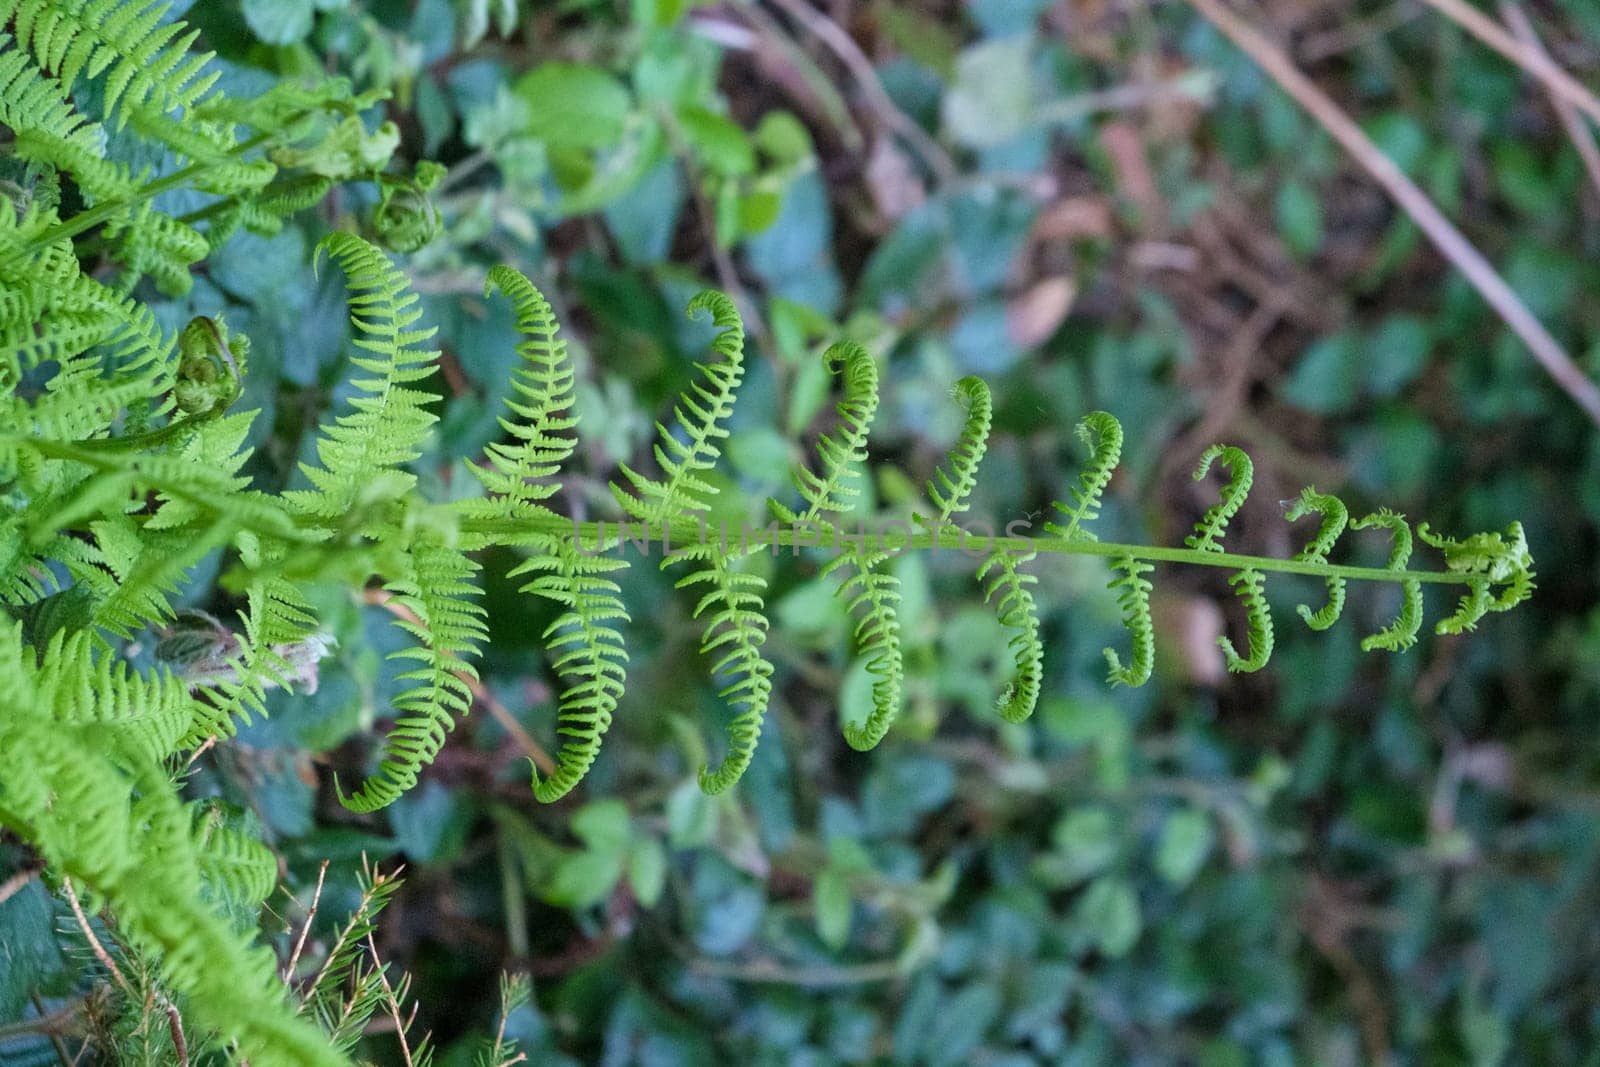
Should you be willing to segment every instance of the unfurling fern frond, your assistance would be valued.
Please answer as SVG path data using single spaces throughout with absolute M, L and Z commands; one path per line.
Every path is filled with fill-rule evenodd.
M 1072 502 L 1070 506 L 1057 501 L 1053 506 L 1063 514 L 1066 523 L 1046 523 L 1046 531 L 1068 542 L 1078 539 L 1093 541 L 1097 538 L 1084 527 L 1097 518 L 1103 495 L 1120 460 L 1123 443 L 1123 432 L 1119 421 L 1107 412 L 1097 411 L 1084 416 L 1075 428 L 1077 436 L 1091 452 L 1089 463 L 1080 477 L 1080 485 L 1071 490 Z
M 874 359 L 860 344 L 846 341 L 831 346 L 822 357 L 828 372 L 842 372 L 844 391 L 835 409 L 840 421 L 835 434 L 822 433 L 817 442 L 820 474 L 803 465 L 796 465 L 793 474 L 794 485 L 807 506 L 800 514 L 772 498 L 768 505 L 775 516 L 785 523 L 809 523 L 850 511 L 860 492 L 855 486 L 867 457 L 866 442 L 878 404 L 878 374 Z
M 626 513 L 656 529 L 672 520 L 704 513 L 717 489 L 704 479 L 715 466 L 720 453 L 720 441 L 730 436 L 726 425 L 744 374 L 743 355 L 744 329 L 735 304 L 724 294 L 707 290 L 694 298 L 687 309 L 690 319 L 707 313 L 720 331 L 712 347 L 721 358 L 714 362 L 694 364 L 699 376 L 679 398 L 673 412 L 683 440 L 663 423 L 657 423 L 658 439 L 653 451 L 661 470 L 660 480 L 647 478 L 625 465 L 620 466 L 630 488 L 611 483 L 612 493 Z
M 1337 497 L 1317 492 L 1314 487 L 1306 487 L 1285 513 L 1285 518 L 1292 523 L 1310 513 L 1320 514 L 1322 521 L 1317 533 L 1302 551 L 1294 556 L 1296 560 L 1313 563 L 1325 563 L 1335 543 L 1344 531 L 1348 522 L 1348 510 Z M 1346 579 L 1335 574 L 1326 579 L 1328 602 L 1315 612 L 1302 603 L 1296 610 L 1311 629 L 1321 631 L 1330 628 L 1342 614 L 1346 593 Z
M 1409 577 L 1401 580 L 1402 606 L 1400 613 L 1385 629 L 1361 640 L 1362 651 L 1383 650 L 1401 653 L 1415 644 L 1422 621 L 1423 611 L 1421 582 Z M 1392 545 L 1387 567 L 1391 571 L 1404 572 L 1413 550 L 1412 531 L 1404 516 L 1385 508 L 1351 523 L 1351 529 L 1360 530 L 1376 527 L 1391 531 Z
M 929 498 L 938 509 L 938 515 L 930 521 L 917 516 L 923 523 L 936 531 L 956 514 L 967 510 L 969 497 L 976 486 L 977 472 L 986 451 L 992 423 L 992 399 L 987 385 L 976 376 L 967 376 L 958 381 L 951 394 L 965 410 L 966 416 L 962 431 L 944 464 L 937 468 L 926 489 Z
M 1043 650 L 1039 635 L 1039 620 L 1030 587 L 1037 584 L 1037 577 L 1017 570 L 1020 565 L 1035 558 L 1034 552 L 1016 556 L 1001 548 L 990 555 L 976 573 L 980 583 L 992 573 L 985 588 L 985 600 L 994 602 L 1000 623 L 1013 632 L 1007 644 L 1013 654 L 1015 673 L 997 702 L 999 713 L 1009 722 L 1022 722 L 1031 716 L 1037 704 L 1043 681 Z
M 1194 533 L 1185 538 L 1185 545 L 1198 551 L 1223 552 L 1219 542 L 1224 535 L 1229 522 L 1242 506 L 1253 484 L 1253 463 L 1248 455 L 1239 447 L 1215 444 L 1204 452 L 1193 476 L 1195 481 L 1203 481 L 1215 461 L 1219 461 L 1229 469 L 1230 478 L 1223 488 L 1218 502 L 1210 508 L 1196 525 Z
M 1109 669 L 1108 681 L 1111 685 L 1142 686 L 1150 679 L 1154 664 L 1154 627 L 1149 599 L 1154 586 L 1144 575 L 1153 571 L 1155 566 L 1131 555 L 1123 555 L 1113 560 L 1112 567 L 1118 574 L 1107 586 L 1117 593 L 1118 604 L 1122 611 L 1124 624 L 1131 638 L 1131 660 L 1125 667 L 1115 650 L 1109 647 L 1103 650 Z
M 1426 523 L 1419 524 L 1417 535 L 1427 544 L 1440 550 L 1445 557 L 1447 569 L 1453 573 L 1480 577 L 1488 582 L 1504 585 L 1499 594 L 1488 599 L 1485 612 L 1504 612 L 1531 596 L 1535 588 L 1532 557 L 1521 522 L 1513 521 L 1503 534 L 1494 532 L 1475 534 L 1461 540 L 1446 536 L 1433 534 Z M 1471 616 L 1469 622 L 1460 612 L 1447 621 L 1454 629 L 1439 632 L 1458 632 L 1462 628 L 1470 629 L 1482 613 Z M 1474 600 L 1479 581 L 1471 581 Z
M 1259 671 L 1266 665 L 1274 646 L 1274 631 L 1269 607 L 1264 594 L 1264 574 L 1252 568 L 1246 568 L 1230 577 L 1229 584 L 1235 588 L 1246 610 L 1248 639 L 1248 655 L 1240 656 L 1231 641 L 1226 635 L 1218 637 L 1218 645 L 1223 652 L 1227 668 L 1230 672 L 1247 673 Z

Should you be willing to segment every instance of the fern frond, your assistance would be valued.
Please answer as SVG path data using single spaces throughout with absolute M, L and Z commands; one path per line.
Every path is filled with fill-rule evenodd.
M 1076 435 L 1091 452 L 1089 463 L 1080 477 L 1080 485 L 1071 490 L 1072 502 L 1070 506 L 1057 501 L 1053 506 L 1064 515 L 1065 523 L 1045 523 L 1046 531 L 1066 541 L 1097 539 L 1084 527 L 1098 517 L 1103 495 L 1119 462 L 1123 445 L 1123 432 L 1119 421 L 1106 411 L 1094 411 L 1082 418 L 1076 428 Z
M 877 366 L 872 356 L 858 343 L 844 340 L 829 347 L 821 358 L 829 372 L 842 372 L 844 391 L 835 408 L 840 422 L 834 434 L 822 433 L 816 444 L 820 474 L 801 464 L 793 470 L 793 483 L 807 506 L 799 514 L 773 498 L 768 501 L 772 514 L 787 524 L 808 523 L 849 512 L 860 492 L 854 485 L 867 458 L 866 441 L 879 403 Z
M 202 74 L 213 54 L 189 52 L 199 33 L 178 21 L 162 22 L 170 5 L 154 0 L 0 0 L 0 24 L 13 20 L 14 35 L 42 67 L 54 71 L 64 87 L 70 90 L 82 79 L 105 77 L 101 114 L 122 124 L 132 119 L 143 127 L 163 115 L 181 121 L 189 110 L 204 100 L 221 72 Z
M 1314 487 L 1306 487 L 1285 513 L 1285 517 L 1290 523 L 1314 512 L 1323 518 L 1316 535 L 1294 558 L 1305 562 L 1325 563 L 1335 543 L 1348 524 L 1348 509 L 1337 497 L 1317 492 Z M 1321 631 L 1330 628 L 1342 614 L 1346 593 L 1346 581 L 1342 576 L 1334 575 L 1325 579 L 1328 596 L 1327 604 L 1313 613 L 1307 604 L 1297 605 L 1297 611 L 1311 629 Z
M 99 652 L 91 632 L 83 629 L 71 634 L 59 630 L 44 647 L 32 679 L 34 698 L 42 707 L 51 709 L 57 722 L 101 739 L 106 753 L 131 753 L 137 758 L 155 765 L 176 751 L 194 716 L 194 702 L 180 680 L 164 670 L 147 676 L 137 673 L 115 655 Z
M 1492 532 L 1479 533 L 1460 540 L 1443 535 L 1434 535 L 1425 522 L 1418 526 L 1417 535 L 1426 543 L 1442 552 L 1448 569 L 1453 573 L 1484 576 L 1488 583 L 1503 585 L 1499 594 L 1490 597 L 1485 611 L 1501 612 L 1508 610 L 1532 595 L 1535 588 L 1532 557 L 1521 522 L 1511 522 L 1504 534 Z
M 1230 577 L 1229 584 L 1235 588 L 1245 608 L 1247 615 L 1248 655 L 1239 655 L 1230 639 L 1226 635 L 1218 637 L 1217 642 L 1223 653 L 1228 671 L 1239 673 L 1249 673 L 1261 670 L 1268 662 L 1274 646 L 1274 629 L 1269 607 L 1264 594 L 1265 576 L 1258 570 L 1247 568 Z
M 46 647 L 42 660 L 23 643 L 21 625 L 0 624 L 0 727 L 0 824 L 25 836 L 58 874 L 80 883 L 109 904 L 123 936 L 158 963 L 163 986 L 185 999 L 188 1015 L 201 1026 L 225 1032 L 237 1042 L 241 1054 L 262 1067 L 337 1067 L 341 1060 L 311 1026 L 293 1018 L 284 1002 L 273 955 L 261 945 L 246 941 L 203 900 L 201 866 L 191 817 L 159 761 L 150 759 L 143 740 L 119 747 L 103 722 L 65 722 L 59 700 L 81 700 L 81 694 L 52 682 L 97 670 L 64 661 L 94 655 L 86 643 L 62 641 Z
M 1035 558 L 1035 552 L 1016 554 L 998 548 L 980 567 L 976 575 L 980 582 L 988 578 L 985 593 L 985 602 L 994 602 L 1000 624 L 1013 632 L 1008 644 L 1013 654 L 1016 672 L 997 702 L 997 707 L 1003 719 L 1014 723 L 1026 720 L 1035 710 L 1042 686 L 1043 649 L 1039 636 L 1039 620 L 1030 587 L 1037 584 L 1037 576 L 1019 571 L 1020 565 Z
M 351 411 L 336 418 L 317 438 L 318 467 L 302 463 L 300 468 L 315 487 L 315 491 L 289 491 L 283 496 L 303 513 L 327 521 L 343 520 L 356 506 L 380 498 L 401 496 L 415 485 L 415 476 L 400 468 L 420 457 L 423 439 L 438 417 L 425 409 L 439 397 L 414 387 L 433 373 L 439 351 L 420 347 L 435 335 L 437 328 L 415 328 L 422 311 L 405 275 L 376 247 L 350 233 L 339 231 L 324 238 L 317 250 L 328 252 L 348 276 L 348 302 L 357 336 L 355 346 L 372 355 L 352 357 L 352 362 L 371 377 L 358 377 L 353 381 L 360 393 L 349 400 Z
M 719 332 L 712 349 L 722 358 L 716 362 L 694 364 L 700 376 L 679 399 L 673 411 L 682 439 L 663 423 L 657 423 L 659 439 L 653 451 L 661 471 L 661 479 L 650 479 L 624 465 L 620 466 L 631 488 L 626 490 L 613 481 L 610 489 L 625 513 L 656 529 L 676 518 L 705 512 L 716 490 L 703 476 L 714 468 L 721 451 L 719 442 L 730 435 L 726 425 L 744 374 L 743 359 L 744 328 L 735 304 L 725 294 L 708 290 L 697 295 L 687 307 L 690 319 L 708 313 Z
M 1155 566 L 1131 555 L 1123 555 L 1113 560 L 1112 567 L 1117 573 L 1107 587 L 1115 591 L 1131 641 L 1131 660 L 1125 667 L 1114 649 L 1105 648 L 1104 653 L 1109 669 L 1108 680 L 1111 685 L 1143 686 L 1149 679 L 1154 667 L 1154 627 L 1151 613 L 1150 596 L 1154 586 L 1144 575 L 1153 571 Z
M 478 677 L 471 661 L 487 636 L 479 586 L 471 580 L 479 566 L 453 544 L 447 544 L 430 532 L 420 537 L 401 558 L 409 569 L 390 579 L 386 586 L 401 609 L 392 621 L 418 643 L 390 654 L 391 659 L 416 661 L 418 666 L 397 676 L 411 685 L 395 699 L 396 722 L 385 740 L 379 770 L 351 796 L 340 795 L 341 803 L 352 811 L 369 812 L 386 806 L 414 786 L 423 768 L 432 762 L 458 719 L 469 711 L 473 695 L 466 679 Z
M 255 838 L 227 824 L 220 809 L 203 803 L 193 805 L 196 824 L 196 842 L 201 876 L 211 892 L 243 905 L 260 905 L 271 895 L 278 881 L 278 860 L 272 850 Z
M 701 596 L 692 613 L 693 618 L 705 618 L 701 653 L 717 656 L 710 669 L 713 677 L 728 680 L 718 695 L 731 703 L 735 715 L 728 727 L 728 753 L 718 768 L 701 767 L 698 778 L 705 794 L 722 794 L 742 777 L 752 759 L 771 696 L 773 666 L 760 654 L 769 628 L 762 594 L 767 583 L 758 575 L 736 570 L 736 554 L 723 552 L 717 544 L 687 548 L 684 556 L 705 559 L 708 566 L 676 582 L 678 589 L 708 584 L 712 587 Z
M 1452 615 L 1438 621 L 1435 632 L 1441 635 L 1453 635 L 1475 630 L 1478 622 L 1491 610 L 1493 603 L 1487 578 L 1469 582 L 1468 591 L 1459 598 L 1457 609 Z
M 574 373 L 553 312 L 545 298 L 526 277 L 509 267 L 499 266 L 490 269 L 485 288 L 485 296 L 497 288 L 511 299 L 517 313 L 517 327 L 527 338 L 516 347 L 521 361 L 513 375 L 514 398 L 507 403 L 518 419 L 500 418 L 500 424 L 517 442 L 511 445 L 491 444 L 486 449 L 491 462 L 488 468 L 471 463 L 470 468 L 488 492 L 501 498 L 487 513 L 501 513 L 513 517 L 532 513 L 538 501 L 549 498 L 557 489 L 548 481 L 557 475 L 577 444 L 572 432 L 579 421 L 572 413 Z M 475 506 L 473 513 L 485 512 L 483 506 Z
M 536 553 L 510 572 L 509 576 L 538 575 L 520 589 L 555 602 L 566 610 L 543 632 L 549 651 L 556 656 L 552 667 L 567 684 L 559 696 L 558 731 L 564 739 L 556 756 L 558 768 L 544 780 L 533 770 L 533 790 L 538 800 L 549 803 L 565 795 L 581 780 L 597 757 L 602 739 L 611 722 L 625 684 L 627 656 L 622 636 L 614 624 L 630 620 L 616 582 L 603 576 L 626 568 L 626 560 L 601 556 L 607 545 L 597 545 L 592 553 L 581 550 L 576 533 L 571 539 L 560 536 L 536 540 Z
M 938 467 L 926 487 L 927 496 L 939 510 L 937 517 L 930 521 L 918 516 L 919 521 L 935 529 L 945 524 L 956 514 L 968 510 L 968 499 L 976 485 L 977 471 L 985 454 L 992 423 L 992 399 L 986 383 L 974 376 L 967 376 L 958 381 L 951 395 L 967 411 L 963 428 L 945 463 Z
M 867 671 L 875 677 L 872 686 L 873 708 L 864 724 L 847 724 L 843 732 L 848 745 L 859 751 L 868 751 L 881 742 L 901 711 L 904 670 L 898 612 L 901 596 L 898 578 L 879 569 L 888 558 L 886 553 L 866 548 L 867 535 L 862 534 L 853 550 L 835 557 L 823 567 L 824 576 L 840 569 L 850 568 L 837 593 L 846 599 L 851 613 L 860 615 L 853 630 L 858 653 L 866 658 Z
M 1218 503 L 1212 506 L 1195 526 L 1195 533 L 1185 538 L 1185 545 L 1196 550 L 1218 552 L 1224 551 L 1218 543 L 1225 534 L 1228 523 L 1243 505 L 1253 483 L 1253 464 L 1248 454 L 1238 447 L 1215 444 L 1204 452 L 1193 476 L 1196 482 L 1205 479 L 1215 461 L 1221 461 L 1229 470 L 1230 478 L 1223 488 Z
M 1363 639 L 1360 646 L 1364 652 L 1379 649 L 1394 652 L 1402 652 L 1414 645 L 1422 622 L 1423 609 L 1421 583 L 1416 580 L 1408 578 L 1401 581 L 1402 605 L 1400 613 L 1384 630 Z M 1383 528 L 1391 531 L 1392 543 L 1387 569 L 1404 572 L 1413 550 L 1413 538 L 1409 524 L 1404 516 L 1384 508 L 1351 523 L 1351 529 Z

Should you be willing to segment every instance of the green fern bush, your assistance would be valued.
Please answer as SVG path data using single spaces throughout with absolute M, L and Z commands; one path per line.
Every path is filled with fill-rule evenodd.
M 821 355 L 840 382 L 836 416 L 760 538 L 705 536 L 721 449 L 744 374 L 744 329 L 731 299 L 706 291 L 688 305 L 718 330 L 709 355 L 659 431 L 650 463 L 620 469 L 612 517 L 577 522 L 556 507 L 577 437 L 573 369 L 548 302 L 513 268 L 490 270 L 486 291 L 511 301 L 524 337 L 501 439 L 473 469 L 484 494 L 448 504 L 425 499 L 411 470 L 434 423 L 436 351 L 405 273 L 374 243 L 349 231 L 329 234 L 316 252 L 345 274 L 357 356 L 353 398 L 321 430 L 301 488 L 265 493 L 242 474 L 253 413 L 233 410 L 249 368 L 248 340 L 202 316 L 175 336 L 161 330 L 138 292 L 144 278 L 168 293 L 184 290 L 191 270 L 240 227 L 269 232 L 344 180 L 378 181 L 384 193 L 374 232 L 402 251 L 426 240 L 434 221 L 423 194 L 438 174 L 425 166 L 410 178 L 382 173 L 391 139 L 360 126 L 367 100 L 337 81 L 283 86 L 250 102 L 222 96 L 188 32 L 149 2 L 0 0 L 0 123 L 13 134 L 0 218 L 0 753 L 0 823 L 42 855 L 50 878 L 84 890 L 195 1028 L 255 1067 L 342 1063 L 366 1018 L 325 989 L 321 972 L 305 987 L 219 909 L 224 898 L 257 907 L 277 882 L 276 858 L 257 841 L 218 826 L 182 795 L 180 777 L 194 753 L 263 711 L 268 690 L 307 684 L 330 641 L 312 607 L 312 583 L 381 584 L 406 635 L 403 682 L 373 774 L 340 799 L 355 812 L 380 810 L 413 786 L 471 706 L 475 659 L 487 638 L 478 553 L 495 546 L 521 555 L 510 575 L 558 610 L 544 637 L 558 687 L 556 768 L 531 782 L 542 802 L 567 795 L 591 767 L 626 690 L 628 613 L 616 575 L 629 565 L 625 542 L 670 544 L 660 564 L 692 598 L 709 672 L 733 711 L 721 764 L 700 771 L 707 793 L 731 789 L 751 762 L 773 687 L 764 581 L 750 558 L 770 545 L 818 552 L 855 620 L 855 644 L 872 677 L 870 716 L 845 730 L 853 748 L 871 749 L 900 713 L 903 682 L 898 583 L 886 565 L 896 552 L 971 547 L 958 523 L 977 481 L 994 415 L 987 386 L 974 377 L 956 383 L 965 429 L 927 486 L 927 504 L 900 538 L 848 529 L 879 397 L 875 358 L 847 341 Z M 1336 623 L 1351 580 L 1398 585 L 1401 613 L 1362 647 L 1402 652 L 1418 639 L 1426 583 L 1463 588 L 1460 604 L 1435 629 L 1455 634 L 1531 595 L 1533 565 L 1520 525 L 1456 540 L 1384 510 L 1352 521 L 1340 500 L 1308 488 L 1287 508 L 1288 520 L 1321 519 L 1306 548 L 1289 560 L 1230 554 L 1226 528 L 1252 488 L 1252 461 L 1240 448 L 1216 445 L 1201 457 L 1195 478 L 1226 469 L 1221 496 L 1180 548 L 1099 542 L 1091 531 L 1122 450 L 1123 429 L 1110 413 L 1093 412 L 1077 427 L 1091 458 L 1042 537 L 989 537 L 975 575 L 1010 639 L 1015 676 L 996 701 L 1007 721 L 1026 720 L 1040 697 L 1045 652 L 1033 596 L 1037 569 L 1061 554 L 1105 557 L 1130 638 L 1129 651 L 1106 650 L 1110 685 L 1143 685 L 1153 673 L 1152 573 L 1159 564 L 1226 568 L 1248 620 L 1245 648 L 1221 639 L 1229 670 L 1258 671 L 1269 661 L 1275 629 L 1264 591 L 1269 574 L 1323 578 L 1328 600 L 1299 612 L 1313 630 Z M 174 595 L 205 556 L 220 549 L 244 605 L 236 626 L 175 609 Z M 1381 569 L 1331 560 L 1346 529 L 1385 531 L 1393 548 Z M 137 172 L 102 151 L 110 130 L 126 128 L 164 154 L 164 165 Z M 125 643 L 155 632 L 162 667 L 136 672 L 119 655 Z M 177 217 L 155 206 L 163 191 L 206 193 L 209 207 Z M 1411 569 L 1415 539 L 1442 553 L 1442 569 Z M 98 87 L 94 113 L 74 106 L 75 87 Z M 392 883 L 367 884 L 379 906 Z M 355 971 L 363 990 L 382 972 Z

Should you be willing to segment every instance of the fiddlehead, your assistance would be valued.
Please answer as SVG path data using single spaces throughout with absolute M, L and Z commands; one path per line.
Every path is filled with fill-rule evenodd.
M 1421 583 L 1412 578 L 1405 578 L 1401 580 L 1402 606 L 1400 613 L 1386 629 L 1362 639 L 1361 646 L 1364 652 L 1378 649 L 1395 652 L 1405 651 L 1415 644 L 1422 620 L 1423 609 Z M 1376 527 L 1391 531 L 1392 545 L 1386 568 L 1393 571 L 1404 571 L 1413 551 L 1412 531 L 1404 516 L 1385 508 L 1351 523 L 1353 531 Z
M 1284 517 L 1291 523 L 1311 513 L 1321 515 L 1322 521 L 1316 535 L 1294 558 L 1305 562 L 1326 563 L 1334 544 L 1348 525 L 1348 508 L 1336 497 L 1318 492 L 1312 487 L 1307 487 L 1288 509 Z M 1297 611 L 1311 629 L 1319 631 L 1326 630 L 1336 622 L 1342 612 L 1346 594 L 1346 579 L 1334 574 L 1326 579 L 1328 602 L 1314 613 L 1307 605 L 1298 605 Z
M 1111 565 L 1116 574 L 1108 587 L 1115 592 L 1123 615 L 1124 624 L 1131 638 L 1131 657 L 1128 665 L 1123 665 L 1116 651 L 1108 647 L 1103 651 L 1109 669 L 1108 680 L 1110 685 L 1142 686 L 1150 679 L 1154 664 L 1154 629 L 1149 598 L 1154 586 L 1144 575 L 1153 571 L 1155 566 L 1126 553 L 1115 559 Z
M 1065 524 L 1047 523 L 1044 529 L 1065 541 L 1077 539 L 1096 540 L 1083 526 L 1097 518 L 1102 497 L 1120 460 L 1123 443 L 1123 432 L 1119 421 L 1109 413 L 1097 411 L 1084 416 L 1076 427 L 1076 435 L 1091 451 L 1091 458 L 1080 478 L 1080 485 L 1071 490 L 1072 502 L 1070 506 L 1057 501 L 1054 506 L 1065 518 Z
M 1248 454 L 1238 447 L 1216 444 L 1208 448 L 1203 454 L 1193 476 L 1195 481 L 1202 481 L 1208 474 L 1214 462 L 1219 461 L 1229 469 L 1230 477 L 1222 490 L 1219 501 L 1210 508 L 1196 525 L 1194 534 L 1185 537 L 1185 545 L 1198 551 L 1223 552 L 1219 542 L 1224 535 L 1229 522 L 1242 506 L 1253 484 L 1253 464 Z

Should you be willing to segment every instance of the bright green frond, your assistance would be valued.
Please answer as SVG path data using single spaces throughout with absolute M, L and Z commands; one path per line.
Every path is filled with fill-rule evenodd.
M 1119 421 L 1112 415 L 1103 411 L 1094 411 L 1082 418 L 1076 426 L 1076 435 L 1091 452 L 1089 463 L 1080 477 L 1080 485 L 1072 489 L 1070 506 L 1058 501 L 1053 505 L 1064 517 L 1064 523 L 1046 523 L 1046 531 L 1064 540 L 1095 540 L 1094 535 L 1084 528 L 1098 517 L 1103 495 L 1120 460 L 1123 443 L 1123 431 Z
M 768 500 L 772 513 L 785 523 L 811 523 L 849 512 L 860 492 L 855 486 L 867 458 L 866 441 L 879 403 L 876 361 L 862 346 L 849 340 L 830 345 L 822 359 L 829 372 L 842 372 L 844 391 L 836 407 L 839 423 L 834 432 L 821 434 L 817 442 L 818 471 L 800 464 L 793 471 L 793 483 L 807 506 L 799 514 L 776 500 Z
M 363 504 L 402 495 L 415 485 L 415 477 L 401 468 L 420 456 L 423 440 L 438 417 L 426 409 L 439 397 L 416 386 L 433 374 L 439 351 L 422 347 L 437 331 L 416 326 L 423 313 L 405 275 L 376 246 L 343 231 L 328 235 L 318 247 L 329 253 L 347 274 L 351 320 L 357 335 L 354 344 L 368 355 L 352 357 L 353 364 L 364 374 L 353 381 L 359 392 L 349 402 L 351 410 L 324 427 L 316 443 L 320 466 L 300 465 L 316 489 L 286 493 L 285 497 L 305 514 L 337 522 Z
M 935 527 L 945 524 L 956 514 L 967 510 L 969 498 L 977 483 L 977 472 L 986 451 L 992 420 L 992 400 L 987 385 L 974 375 L 960 379 L 951 394 L 967 412 L 963 427 L 955 445 L 925 488 L 929 498 L 940 511 L 930 524 Z
M 602 555 L 604 544 L 586 552 L 574 538 L 554 537 L 533 539 L 534 553 L 508 576 L 537 575 L 520 589 L 552 601 L 564 610 L 542 635 L 553 658 L 552 667 L 566 684 L 559 697 L 559 732 L 563 738 L 554 772 L 542 780 L 536 767 L 532 774 L 536 799 L 547 803 L 568 794 L 592 766 L 624 689 L 628 656 L 616 624 L 630 620 L 616 582 L 604 576 L 626 568 L 625 560 Z
M 692 319 L 706 312 L 720 331 L 712 347 L 721 358 L 716 362 L 695 364 L 700 377 L 679 397 L 674 410 L 675 430 L 658 422 L 659 437 L 653 453 L 661 470 L 660 479 L 647 478 L 623 464 L 621 468 L 630 488 L 611 483 L 612 492 L 628 516 L 648 522 L 653 530 L 671 519 L 706 512 L 715 489 L 705 478 L 720 456 L 720 441 L 730 435 L 726 425 L 744 374 L 743 359 L 744 327 L 732 299 L 721 293 L 706 290 L 689 302 L 688 313 Z

